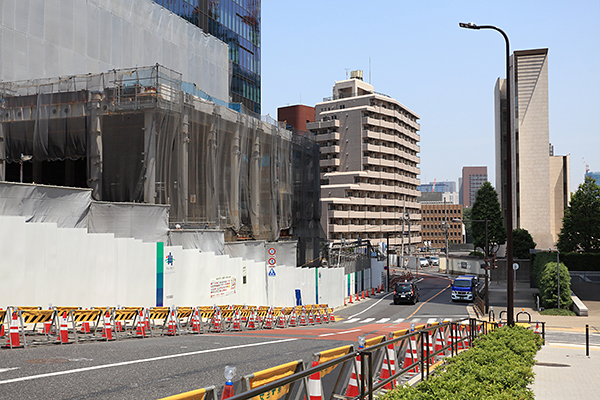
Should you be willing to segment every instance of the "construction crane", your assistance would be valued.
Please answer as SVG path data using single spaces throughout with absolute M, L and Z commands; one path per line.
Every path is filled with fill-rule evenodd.
M 582 157 L 583 163 L 585 167 L 585 170 L 586 174 L 589 173 L 590 169 L 588 164 L 585 161 L 584 157 Z

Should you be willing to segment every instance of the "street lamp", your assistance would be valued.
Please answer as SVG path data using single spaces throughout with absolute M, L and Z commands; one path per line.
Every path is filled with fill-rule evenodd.
M 478 30 L 483 29 L 489 29 L 496 30 L 504 37 L 506 45 L 506 82 L 507 104 L 506 160 L 506 180 L 507 184 L 506 195 L 506 219 L 507 241 L 507 261 L 506 265 L 507 279 L 507 323 L 512 326 L 514 323 L 514 303 L 513 282 L 511 272 L 513 261 L 513 229 L 512 196 L 512 166 L 511 121 L 511 110 L 510 101 L 511 97 L 510 86 L 510 46 L 508 37 L 505 32 L 495 26 L 487 25 L 477 25 L 473 23 L 459 23 L 459 27 Z

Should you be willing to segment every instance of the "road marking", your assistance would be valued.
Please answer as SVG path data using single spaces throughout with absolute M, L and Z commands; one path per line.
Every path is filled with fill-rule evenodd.
M 382 318 L 379 320 L 375 322 L 377 323 L 384 323 L 390 320 L 392 318 Z
M 103 369 L 143 363 L 195 355 L 243 348 L 259 346 L 298 340 L 297 338 L 288 338 L 279 340 L 232 346 L 220 348 L 203 350 L 193 352 L 169 355 L 143 359 L 122 362 L 111 364 L 107 364 L 83 368 L 76 369 L 22 377 L 0 381 L 0 385 L 3 384 L 19 382 L 57 376 L 77 373 Z
M 368 323 L 376 319 L 374 318 L 367 318 L 363 320 L 362 319 L 361 323 Z
M 362 329 L 353 329 L 355 330 L 351 330 L 337 333 L 338 335 L 350 333 L 357 332 L 361 330 Z
M 323 337 L 335 335 L 337 333 L 326 333 L 328 334 L 323 334 L 317 336 L 319 337 Z
M 384 296 L 372 305 L 364 310 L 353 315 L 348 318 L 353 318 L 367 311 L 373 307 L 378 304 L 385 299 L 394 294 L 392 293 L 390 293 Z
M 395 324 L 401 323 L 405 321 L 405 318 L 399 318 L 394 321 L 392 322 Z
M 448 285 L 433 296 L 424 302 L 410 315 L 406 318 L 410 318 L 418 312 L 422 306 L 426 304 L 430 301 L 432 300 L 440 294 L 442 293 L 450 287 L 452 286 L 450 284 Z
M 421 318 L 412 318 L 410 322 L 414 323 L 418 323 L 421 322 Z
M 572 344 L 562 343 L 548 343 L 547 341 L 546 346 L 547 346 L 555 348 L 574 349 L 580 350 L 581 349 L 585 349 L 585 345 Z M 589 346 L 590 350 L 599 351 L 600 351 L 600 347 L 591 345 Z
M 360 318 L 352 318 L 350 319 L 343 322 L 344 323 L 352 323 L 360 320 Z
M 0 373 L 7 372 L 13 370 L 20 369 L 20 367 L 15 367 L 13 368 L 0 368 Z

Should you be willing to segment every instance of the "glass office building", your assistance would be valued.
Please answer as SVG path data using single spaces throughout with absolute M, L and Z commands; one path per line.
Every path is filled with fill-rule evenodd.
M 261 111 L 260 32 L 260 0 L 154 0 L 154 1 L 197 26 L 205 32 L 214 36 L 225 42 L 229 45 L 229 57 L 231 65 L 230 99 L 221 99 L 243 104 L 249 110 L 260 115 Z

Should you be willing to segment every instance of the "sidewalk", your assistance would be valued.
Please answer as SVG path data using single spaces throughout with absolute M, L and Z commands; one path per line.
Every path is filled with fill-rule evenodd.
M 600 346 L 590 346 L 589 357 L 586 356 L 585 339 L 580 343 L 552 343 L 548 341 L 536 355 L 536 364 L 533 368 L 535 375 L 534 383 L 531 387 L 537 399 L 549 399 L 566 398 L 587 399 L 596 398 L 600 390 Z M 528 322 L 527 314 L 517 314 L 524 311 L 530 314 L 532 323 L 543 320 L 546 324 L 546 332 L 585 333 L 586 323 L 590 327 L 590 335 L 597 335 L 600 330 L 600 284 L 590 284 L 596 286 L 591 287 L 575 283 L 571 287 L 588 308 L 589 315 L 585 317 L 575 316 L 552 316 L 540 315 L 535 309 L 535 304 L 533 294 L 539 290 L 530 288 L 528 284 L 519 282 L 514 295 L 514 314 L 516 319 L 521 322 Z M 491 282 L 489 287 L 490 291 L 490 307 L 498 320 L 502 311 L 506 310 L 506 283 Z M 479 318 L 487 319 L 487 315 Z M 506 313 L 501 314 L 506 318 Z

